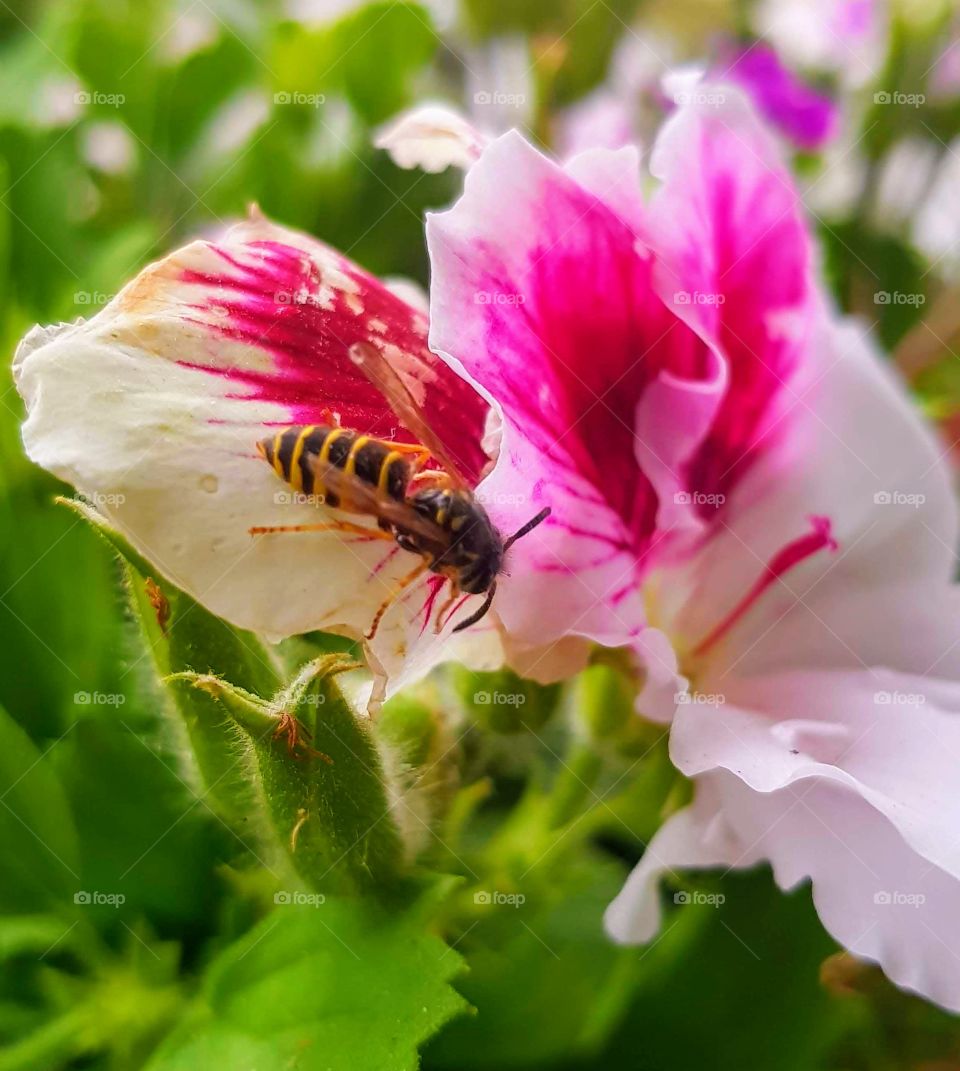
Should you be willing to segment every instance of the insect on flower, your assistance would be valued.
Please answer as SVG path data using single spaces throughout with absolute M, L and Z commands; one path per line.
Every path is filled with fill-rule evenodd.
M 365 637 L 372 640 L 388 607 L 427 570 L 448 578 L 451 594 L 436 618 L 436 633 L 442 630 L 461 595 L 486 594 L 483 604 L 452 631 L 458 632 L 478 622 L 490 610 L 507 549 L 548 517 L 551 509 L 545 508 L 505 540 L 467 484 L 451 454 L 423 420 L 413 396 L 377 347 L 359 342 L 350 348 L 350 358 L 385 396 L 399 419 L 419 440 L 413 444 L 381 440 L 335 424 L 286 427 L 257 443 L 258 451 L 280 477 L 300 493 L 321 495 L 325 506 L 377 519 L 377 530 L 341 518 L 317 524 L 251 527 L 251 535 L 333 530 L 365 537 L 391 540 L 421 559 L 381 604 Z M 432 457 L 443 465 L 442 469 L 424 468 Z

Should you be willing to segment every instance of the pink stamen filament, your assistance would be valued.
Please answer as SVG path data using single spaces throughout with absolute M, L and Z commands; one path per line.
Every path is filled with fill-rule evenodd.
M 829 518 L 822 516 L 811 516 L 810 520 L 812 531 L 790 542 L 779 551 L 766 563 L 763 573 L 748 592 L 734 607 L 699 643 L 693 650 L 694 657 L 702 655 L 729 631 L 746 613 L 763 593 L 786 573 L 808 558 L 824 549 L 835 551 L 838 546 L 831 533 L 831 524 Z

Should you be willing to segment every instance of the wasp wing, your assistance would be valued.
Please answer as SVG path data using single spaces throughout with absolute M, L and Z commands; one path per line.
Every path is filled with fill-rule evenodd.
M 448 547 L 449 538 L 444 530 L 428 518 L 418 513 L 408 504 L 380 493 L 376 487 L 327 463 L 320 462 L 319 457 L 311 460 L 317 488 L 322 487 L 339 500 L 337 508 L 382 519 L 398 530 L 418 537 L 425 548 L 436 552 L 437 556 Z
M 398 371 L 392 367 L 382 351 L 372 344 L 360 342 L 350 347 L 349 354 L 351 359 L 373 386 L 383 394 L 391 408 L 402 423 L 445 469 L 455 486 L 464 489 L 470 489 L 457 461 L 422 417 L 420 408 Z

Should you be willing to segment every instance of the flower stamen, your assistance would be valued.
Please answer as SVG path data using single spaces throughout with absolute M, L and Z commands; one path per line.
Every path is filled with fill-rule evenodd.
M 808 558 L 824 549 L 834 551 L 839 547 L 832 535 L 831 523 L 829 517 L 813 515 L 809 519 L 813 530 L 785 545 L 765 564 L 764 571 L 747 593 L 697 645 L 692 652 L 697 658 L 707 651 L 729 631 L 746 613 L 755 602 L 771 585 L 796 566 Z

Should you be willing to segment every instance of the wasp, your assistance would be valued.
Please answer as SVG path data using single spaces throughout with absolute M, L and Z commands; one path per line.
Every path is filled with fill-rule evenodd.
M 394 541 L 421 561 L 405 575 L 379 608 L 365 637 L 372 640 L 388 607 L 427 570 L 448 578 L 450 594 L 437 616 L 436 631 L 440 632 L 460 595 L 486 594 L 481 606 L 452 630 L 457 633 L 481 620 L 491 607 L 508 548 L 544 521 L 551 512 L 547 507 L 511 535 L 504 539 L 468 485 L 454 458 L 422 418 L 417 404 L 401 378 L 379 349 L 364 342 L 350 347 L 350 358 L 386 398 L 397 417 L 418 442 L 404 443 L 383 440 L 340 426 L 338 422 L 284 428 L 258 442 L 257 451 L 292 488 L 340 511 L 376 518 L 377 529 L 340 518 L 323 523 L 250 528 L 251 534 L 331 530 Z M 443 468 L 426 468 L 431 458 Z

